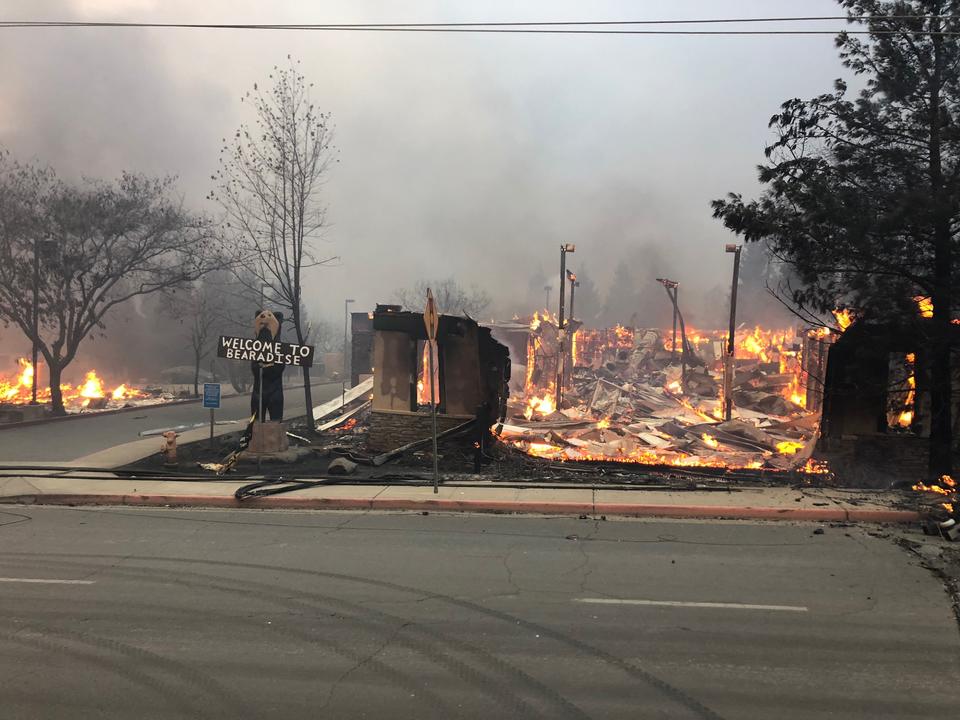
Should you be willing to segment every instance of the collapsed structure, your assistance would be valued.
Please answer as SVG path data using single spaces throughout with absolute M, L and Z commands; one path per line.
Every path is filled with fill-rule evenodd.
M 537 313 L 528 324 L 524 391 L 510 400 L 510 419 L 501 436 L 528 454 L 553 460 L 614 462 L 683 467 L 702 467 L 821 471 L 822 467 L 810 460 L 817 438 L 817 415 L 805 408 L 820 404 L 828 331 L 765 331 L 759 328 L 738 333 L 736 372 L 732 394 L 735 410 L 732 418 L 724 422 L 721 375 L 725 340 L 722 333 L 686 331 L 675 349 L 673 338 L 656 329 L 581 329 L 575 324 L 562 331 L 550 313 Z M 516 343 L 516 324 L 495 328 Z M 556 403 L 558 381 L 564 385 L 561 407 Z M 561 331 L 569 332 L 570 343 L 560 344 Z M 561 357 L 560 348 L 565 345 L 570 350 Z

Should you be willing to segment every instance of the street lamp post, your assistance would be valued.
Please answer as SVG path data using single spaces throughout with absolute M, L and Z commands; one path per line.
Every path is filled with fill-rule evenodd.
M 344 310 L 344 336 L 342 370 L 342 397 L 341 412 L 345 405 L 345 396 L 347 376 L 347 357 L 349 306 L 356 301 L 353 299 L 345 299 Z
M 728 244 L 724 247 L 726 252 L 734 254 L 734 263 L 731 295 L 729 327 L 727 349 L 724 366 L 724 417 L 728 422 L 732 417 L 732 391 L 734 376 L 735 338 L 736 310 L 739 279 L 739 271 L 742 245 Z
M 563 383 L 564 361 L 565 329 L 565 291 L 566 269 L 566 254 L 575 252 L 575 245 L 567 243 L 560 246 L 561 255 L 560 274 L 559 307 L 558 326 L 559 334 L 556 389 L 556 406 L 559 411 L 561 407 Z
M 576 278 L 576 274 L 568 269 L 566 274 L 567 278 L 570 283 L 570 294 L 569 317 L 571 320 L 575 319 L 574 310 L 575 288 L 580 285 Z

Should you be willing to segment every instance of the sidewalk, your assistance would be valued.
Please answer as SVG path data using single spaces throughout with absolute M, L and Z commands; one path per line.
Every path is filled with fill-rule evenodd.
M 232 496 L 235 490 L 250 481 L 220 480 L 197 482 L 152 481 L 116 479 L 104 473 L 104 479 L 78 479 L 65 476 L 42 478 L 25 476 L 0 479 L 0 503 L 72 505 L 117 505 L 277 509 L 512 513 L 546 515 L 575 515 L 620 517 L 708 518 L 712 519 L 911 523 L 920 520 L 917 512 L 893 508 L 897 494 L 816 489 L 801 491 L 789 488 L 744 488 L 726 492 L 709 491 L 647 490 L 509 488 L 490 483 L 462 486 L 442 486 L 436 495 L 431 488 L 391 485 L 335 485 L 316 487 L 277 496 L 238 501 Z

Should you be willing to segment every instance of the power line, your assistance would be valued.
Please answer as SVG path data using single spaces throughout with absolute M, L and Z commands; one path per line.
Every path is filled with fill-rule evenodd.
M 805 16 L 686 19 L 567 21 L 509 21 L 369 23 L 303 23 L 285 24 L 263 23 L 168 23 L 104 21 L 0 21 L 0 25 L 19 27 L 42 27 L 46 26 L 63 27 L 159 27 L 285 29 L 342 29 L 452 27 L 550 27 L 555 26 L 686 25 L 770 23 L 829 21 L 867 22 L 871 21 L 930 20 L 934 19 L 960 20 L 960 15 L 898 15 L 880 16 L 858 15 L 835 15 L 831 16 Z
M 875 23 L 935 20 L 960 20 L 960 15 L 892 15 L 888 16 L 818 16 L 652 20 L 550 21 L 411 23 L 302 24 L 236 23 L 116 22 L 102 21 L 0 21 L 0 29 L 41 29 L 58 28 L 75 29 L 94 28 L 119 29 L 252 30 L 350 32 L 410 32 L 593 35 L 683 35 L 694 36 L 727 35 L 835 35 L 842 32 L 851 35 L 895 35 L 907 31 L 913 35 L 954 37 L 960 35 L 960 30 L 927 31 L 923 30 L 912 31 L 908 28 L 885 30 L 766 29 L 762 30 L 692 30 L 634 29 L 639 26 L 789 23 L 824 21 L 871 22 Z

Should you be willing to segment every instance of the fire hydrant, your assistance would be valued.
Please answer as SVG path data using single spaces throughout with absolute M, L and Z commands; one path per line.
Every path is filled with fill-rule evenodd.
M 162 433 L 163 440 L 160 453 L 164 456 L 164 466 L 173 467 L 177 466 L 177 448 L 176 444 L 177 432 L 173 431 L 169 431 Z

